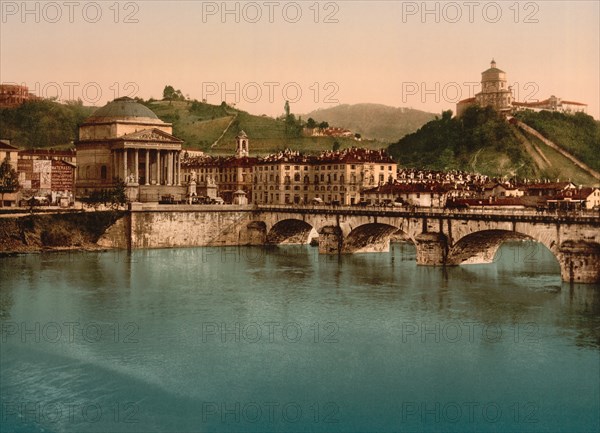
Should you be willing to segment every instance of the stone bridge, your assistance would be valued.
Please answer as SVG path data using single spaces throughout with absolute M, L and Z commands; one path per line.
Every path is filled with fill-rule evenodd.
M 509 240 L 534 240 L 546 246 L 556 257 L 560 265 L 562 278 L 566 281 L 591 283 L 600 282 L 600 218 L 599 214 L 575 215 L 542 215 L 527 211 L 451 211 L 430 209 L 413 211 L 374 208 L 310 206 L 265 206 L 245 207 L 223 206 L 200 207 L 186 206 L 158 206 L 152 209 L 142 208 L 130 211 L 128 221 L 121 221 L 107 231 L 100 244 L 133 248 L 151 248 L 187 246 L 232 245 L 303 244 L 318 236 L 319 252 L 323 254 L 337 254 L 388 251 L 391 237 L 401 237 L 415 245 L 417 264 L 422 265 L 456 265 L 492 262 L 495 254 L 502 243 Z M 126 233 L 126 239 L 119 239 L 118 233 Z

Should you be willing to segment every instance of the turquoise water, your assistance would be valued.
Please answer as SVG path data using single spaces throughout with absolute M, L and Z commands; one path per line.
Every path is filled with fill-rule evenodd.
M 57 253 L 12 257 L 0 259 L 0 312 L 1 322 L 0 382 L 1 398 L 0 431 L 5 432 L 408 432 L 424 431 L 479 432 L 600 432 L 600 286 L 562 284 L 557 263 L 548 251 L 529 242 L 504 244 L 493 264 L 448 268 L 416 267 L 414 247 L 394 243 L 390 252 L 336 257 L 319 256 L 315 248 L 300 246 L 273 248 L 208 248 L 89 253 Z

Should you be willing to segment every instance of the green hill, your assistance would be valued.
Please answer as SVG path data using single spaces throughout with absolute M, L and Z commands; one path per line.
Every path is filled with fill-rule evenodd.
M 461 118 L 452 117 L 451 111 L 443 112 L 441 117 L 426 124 L 415 133 L 407 135 L 389 147 L 390 153 L 403 165 L 438 170 L 457 169 L 474 171 L 491 176 L 514 176 L 532 178 L 569 179 L 577 183 L 595 185 L 599 182 L 569 160 L 534 137 L 525 134 L 515 126 L 507 122 L 504 118 L 491 108 L 470 107 Z M 595 156 L 590 156 L 588 148 L 593 145 L 593 139 L 589 142 L 574 140 L 573 145 L 577 144 L 581 160 L 590 166 Z M 589 131 L 571 131 L 576 127 L 566 123 L 555 127 L 559 136 L 589 135 Z M 541 113 L 528 113 L 528 119 L 535 119 L 539 116 L 547 117 Z
M 429 121 L 435 119 L 435 114 L 413 109 L 393 107 L 377 104 L 363 103 L 351 105 L 344 104 L 330 108 L 317 110 L 302 116 L 303 119 L 313 118 L 317 122 L 327 121 L 331 126 L 342 127 L 361 134 L 363 137 L 376 139 L 391 143 L 406 135 L 415 131 Z
M 543 111 L 538 113 L 527 111 L 516 113 L 515 117 L 536 130 L 544 136 L 561 147 L 568 152 L 594 169 L 600 172 L 600 121 L 597 121 L 592 117 L 583 113 L 576 113 L 572 115 L 558 112 Z
M 37 100 L 25 103 L 18 107 L 0 109 L 0 138 L 11 140 L 12 144 L 22 148 L 65 147 L 71 147 L 73 141 L 77 138 L 78 125 L 96 109 L 92 107 L 84 107 L 81 102 L 74 102 L 62 104 L 49 100 Z
M 244 130 L 250 138 L 250 149 L 253 154 L 265 154 L 288 148 L 308 153 L 317 153 L 324 150 L 330 150 L 335 146 L 341 149 L 353 146 L 372 148 L 382 148 L 388 144 L 375 140 L 365 140 L 358 142 L 350 138 L 314 137 L 305 137 L 301 135 L 301 125 L 293 116 L 287 121 L 266 116 L 256 116 L 223 104 L 217 106 L 194 101 L 149 101 L 137 100 L 150 108 L 164 121 L 172 123 L 174 135 L 184 140 L 184 148 L 200 150 L 215 154 L 232 154 L 235 149 L 235 137 L 240 130 Z M 13 144 L 22 148 L 65 147 L 72 147 L 77 137 L 78 125 L 96 109 L 92 107 L 85 107 L 80 103 L 61 104 L 50 100 L 29 101 L 17 108 L 0 110 L 0 138 L 11 140 Z

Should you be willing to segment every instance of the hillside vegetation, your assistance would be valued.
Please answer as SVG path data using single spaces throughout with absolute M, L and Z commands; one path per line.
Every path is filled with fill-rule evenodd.
M 301 134 L 302 126 L 292 113 L 287 119 L 276 119 L 266 116 L 257 116 L 233 108 L 225 104 L 214 105 L 193 101 L 175 100 L 149 101 L 137 100 L 155 112 L 160 119 L 173 124 L 173 134 L 184 140 L 184 148 L 200 150 L 215 154 L 232 154 L 235 149 L 235 136 L 243 129 L 250 137 L 250 151 L 254 154 L 266 154 L 288 148 L 308 153 L 316 153 L 336 147 L 340 149 L 353 146 L 372 148 L 386 147 L 387 143 L 375 140 L 364 140 L 359 142 L 351 138 L 313 137 L 305 137 Z M 50 100 L 28 101 L 16 109 L 0 109 L 0 138 L 11 140 L 12 144 L 22 148 L 41 148 L 48 147 L 61 148 L 72 147 L 77 137 L 78 127 L 97 107 L 85 107 L 79 102 L 61 104 Z
M 72 102 L 65 104 L 60 104 L 51 100 L 38 100 L 25 103 L 18 107 L 10 109 L 0 109 L 0 138 L 11 140 L 12 144 L 22 148 L 55 147 L 70 147 L 77 136 L 78 125 L 96 109 L 92 107 L 86 107 L 80 102 Z
M 517 113 L 516 117 L 539 132 L 544 136 L 596 170 L 600 171 L 600 122 L 595 120 L 590 116 L 583 113 L 577 113 L 572 115 L 556 112 L 544 111 L 537 113 L 525 111 Z
M 457 169 L 473 171 L 496 176 L 508 175 L 515 176 L 534 176 L 538 174 L 534 168 L 530 157 L 523 149 L 511 126 L 495 111 L 489 108 L 470 107 L 460 119 L 453 117 L 451 111 L 444 111 L 441 117 L 426 124 L 416 132 L 405 136 L 389 148 L 392 155 L 403 165 L 440 170 Z
M 364 103 L 352 105 L 341 105 L 330 108 L 317 110 L 301 116 L 305 119 L 312 118 L 318 122 L 327 121 L 330 125 L 346 128 L 367 138 L 377 139 L 391 143 L 395 142 L 407 134 L 414 132 L 426 123 L 434 119 L 435 114 L 413 109 L 393 107 L 377 104 Z
M 581 184 L 597 184 L 598 181 L 582 170 L 562 155 L 550 148 L 534 137 L 526 135 L 491 108 L 470 107 L 461 118 L 452 117 L 451 111 L 442 112 L 442 117 L 428 123 L 414 133 L 404 137 L 389 147 L 390 153 L 403 165 L 437 170 L 458 169 L 479 172 L 486 175 L 528 178 L 568 179 Z M 574 154 L 576 148 L 579 152 L 578 157 L 584 162 L 592 165 L 600 150 L 593 137 L 598 123 L 588 116 L 582 115 L 571 116 L 562 114 L 556 117 L 562 123 L 554 122 L 554 113 L 523 113 L 530 122 L 539 121 L 554 133 L 549 138 L 562 146 L 562 142 L 554 137 L 571 137 L 570 147 L 563 146 Z M 542 167 L 534 159 L 539 159 L 533 152 L 534 147 L 538 149 L 550 164 Z M 584 125 L 577 131 L 577 124 Z
M 185 141 L 185 147 L 200 150 L 214 154 L 232 154 L 235 150 L 235 138 L 239 131 L 244 130 L 250 139 L 250 151 L 254 154 L 266 154 L 288 148 L 308 153 L 317 153 L 324 150 L 331 150 L 337 141 L 336 147 L 343 148 L 354 146 L 373 148 L 379 148 L 386 147 L 386 143 L 375 140 L 365 140 L 358 142 L 352 138 L 310 137 L 302 136 L 300 123 L 292 114 L 291 119 L 276 119 L 266 116 L 258 116 L 232 108 L 224 104 L 217 106 L 194 101 L 151 101 L 143 103 L 151 109 L 163 120 L 173 123 L 174 134 Z

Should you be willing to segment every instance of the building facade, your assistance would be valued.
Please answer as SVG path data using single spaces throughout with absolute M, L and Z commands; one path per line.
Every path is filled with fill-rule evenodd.
M 235 193 L 245 192 L 249 202 L 259 204 L 306 204 L 316 201 L 325 203 L 356 204 L 361 200 L 361 193 L 364 189 L 371 188 L 395 180 L 397 175 L 397 165 L 385 151 L 354 148 L 324 152 L 319 155 L 305 155 L 296 151 L 286 150 L 260 158 L 249 157 L 249 139 L 243 131 L 237 137 L 236 156 L 227 158 L 206 156 L 186 159 L 182 164 L 183 179 L 189 183 L 193 178 L 200 189 L 212 180 L 216 183 L 219 196 L 231 204 Z
M 172 135 L 172 125 L 162 121 L 147 107 L 129 98 L 118 98 L 95 112 L 79 127 L 79 139 L 76 143 L 78 172 L 77 170 L 76 196 L 80 198 L 89 196 L 92 192 L 114 188 L 120 182 L 125 182 L 129 201 L 160 201 L 165 195 L 172 195 L 177 200 L 182 200 L 185 196 L 185 188 L 182 184 L 181 167 L 181 151 L 183 141 Z

